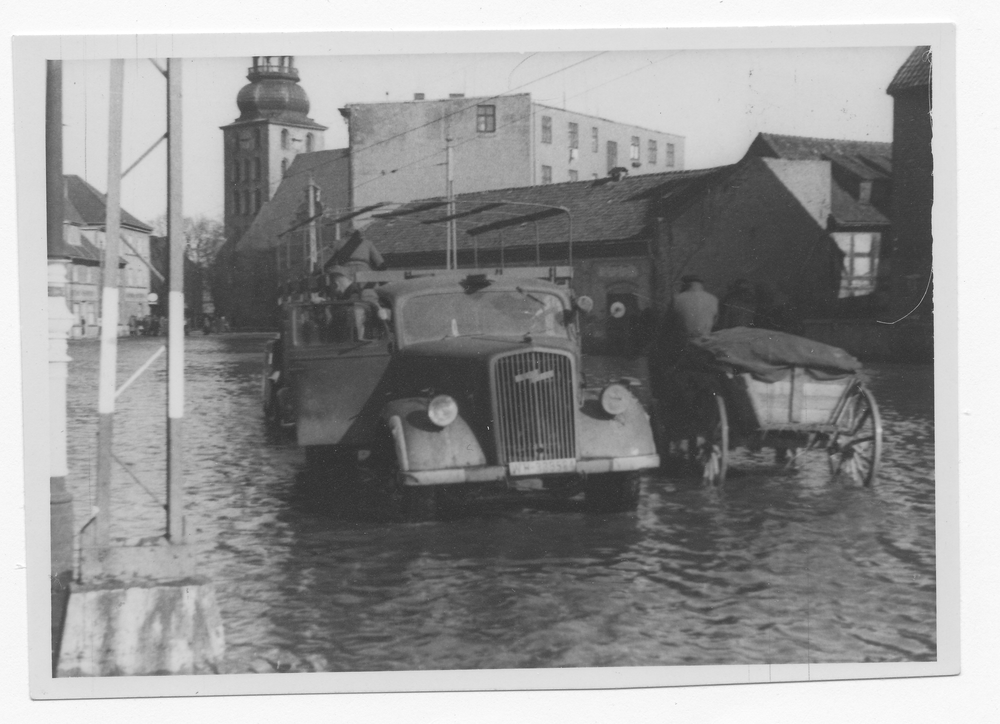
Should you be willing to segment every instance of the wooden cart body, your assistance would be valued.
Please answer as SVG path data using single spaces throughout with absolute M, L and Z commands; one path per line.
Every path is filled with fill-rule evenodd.
M 687 416 L 689 424 L 684 426 L 682 451 L 701 468 L 703 480 L 709 484 L 721 484 L 726 478 L 730 449 L 744 446 L 753 449 L 772 446 L 776 451 L 776 459 L 788 465 L 794 464 L 799 454 L 816 449 L 826 450 L 832 474 L 846 472 L 860 484 L 867 486 L 873 483 L 880 463 L 882 440 L 881 418 L 873 396 L 856 373 L 834 376 L 816 373 L 806 367 L 790 367 L 783 378 L 773 381 L 761 380 L 749 373 L 719 364 L 710 370 L 702 368 L 692 374 L 678 374 L 688 389 L 686 409 L 672 412 Z

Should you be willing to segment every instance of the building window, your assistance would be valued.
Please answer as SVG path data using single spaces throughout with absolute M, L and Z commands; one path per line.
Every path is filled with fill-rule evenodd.
M 569 149 L 579 149 L 579 129 L 578 124 L 574 122 L 570 122 L 568 125 L 569 137 Z
M 878 257 L 881 233 L 873 232 L 835 232 L 833 235 L 838 246 L 844 252 L 843 269 L 840 292 L 840 298 L 872 294 L 876 288 L 876 279 L 878 268 Z
M 476 128 L 478 132 L 482 132 L 491 133 L 496 131 L 496 105 L 477 105 Z
M 261 177 L 261 163 L 259 158 L 253 158 L 253 179 L 258 181 Z
M 657 162 L 657 141 L 652 139 L 648 141 L 648 163 L 651 165 L 655 165 Z
M 633 163 L 633 165 L 637 164 L 640 160 L 640 138 L 637 136 L 632 136 L 630 146 L 630 159 Z
M 243 214 L 247 214 L 252 213 L 250 210 L 250 198 L 249 191 L 244 190 L 242 196 L 241 211 Z
M 258 127 L 254 129 L 253 138 L 253 145 L 254 149 L 258 149 L 262 147 L 261 138 L 261 129 Z
M 283 178 L 287 173 L 288 165 L 288 160 L 286 159 L 282 159 L 281 164 L 281 172 Z
M 281 148 L 283 150 L 289 150 L 289 131 L 286 129 L 282 129 L 280 138 Z
M 234 182 L 238 182 L 241 180 L 240 176 L 241 164 L 239 160 L 236 160 L 233 165 L 233 178 Z
M 306 152 L 313 152 L 314 148 L 314 136 L 311 132 L 306 135 Z
M 541 124 L 541 129 L 542 135 L 541 142 L 545 144 L 552 144 L 552 118 L 549 116 L 542 116 Z
M 675 164 L 674 148 L 674 144 L 670 143 L 666 143 L 666 167 L 673 167 Z
M 543 165 L 541 168 L 542 172 L 542 184 L 552 184 L 552 166 Z
M 260 210 L 261 206 L 261 193 L 259 189 L 255 189 L 253 193 L 254 199 L 254 208 L 255 212 Z
M 607 141 L 607 172 L 618 166 L 618 147 L 616 141 Z
M 242 177 L 245 182 L 251 179 L 250 166 L 251 162 L 250 159 L 244 159 L 243 162 Z
M 591 145 L 592 147 L 592 152 L 596 153 L 599 152 L 599 132 L 598 127 L 592 127 L 592 135 L 591 133 L 592 141 Z
M 578 181 L 579 177 L 578 171 L 576 170 L 569 170 L 569 178 L 570 182 L 574 182 Z

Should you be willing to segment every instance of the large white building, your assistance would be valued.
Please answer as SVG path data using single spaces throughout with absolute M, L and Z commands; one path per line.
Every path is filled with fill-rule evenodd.
M 529 94 L 473 98 L 457 96 L 442 100 L 425 100 L 419 96 L 413 101 L 348 105 L 340 111 L 349 124 L 350 184 L 355 208 L 386 201 L 402 201 L 446 195 L 447 147 L 452 148 L 452 170 L 455 193 L 603 178 L 613 169 L 623 167 L 632 175 L 684 169 L 684 137 L 535 103 Z

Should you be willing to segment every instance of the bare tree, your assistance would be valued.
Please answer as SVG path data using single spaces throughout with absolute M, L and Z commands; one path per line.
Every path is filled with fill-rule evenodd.
M 184 237 L 189 258 L 199 267 L 203 269 L 211 268 L 217 252 L 225 241 L 224 227 L 222 223 L 216 219 L 201 215 L 195 218 L 184 217 Z M 162 214 L 152 221 L 153 234 L 159 236 L 165 236 L 167 232 L 167 222 L 166 215 Z

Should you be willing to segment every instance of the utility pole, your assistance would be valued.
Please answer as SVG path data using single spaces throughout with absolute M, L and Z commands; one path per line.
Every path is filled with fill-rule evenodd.
M 110 63 L 110 89 L 108 175 L 104 252 L 102 269 L 103 283 L 101 307 L 101 336 L 98 403 L 98 442 L 95 534 L 98 548 L 108 548 L 110 541 L 111 470 L 117 358 L 117 349 L 120 215 L 124 62 L 120 59 L 112 59 Z
M 67 337 L 74 320 L 66 304 L 67 267 L 69 260 L 63 247 L 64 211 L 64 181 L 62 163 L 62 78 L 61 60 L 48 60 L 46 70 L 46 202 L 47 224 L 49 358 L 50 495 L 51 589 L 51 620 L 53 667 L 56 666 L 62 631 L 62 621 L 69 594 L 73 565 L 73 497 L 66 491 L 65 480 L 68 473 L 66 436 L 67 420 L 67 376 L 69 357 L 67 353 Z
M 168 334 L 168 412 L 167 441 L 168 447 L 167 506 L 167 537 L 171 543 L 182 543 L 185 536 L 183 513 L 183 444 L 182 435 L 184 411 L 184 272 L 185 242 L 183 232 L 182 187 L 181 59 L 171 57 L 167 62 L 167 107 L 168 159 L 167 174 L 168 206 L 167 210 L 170 259 L 169 315 Z
M 315 272 L 318 261 L 317 234 L 316 222 L 315 218 L 316 212 L 316 193 L 317 189 L 312 174 L 310 174 L 307 190 L 307 212 L 309 221 L 308 226 L 309 262 L 309 279 L 311 280 L 312 276 Z

